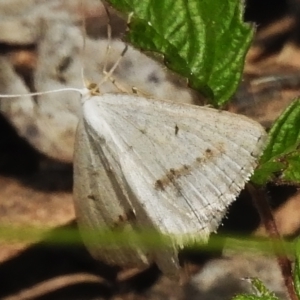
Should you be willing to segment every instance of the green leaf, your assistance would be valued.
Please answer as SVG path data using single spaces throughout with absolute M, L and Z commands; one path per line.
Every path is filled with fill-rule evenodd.
M 260 164 L 251 179 L 255 183 L 261 185 L 265 184 L 269 181 L 273 180 L 277 183 L 300 184 L 300 97 L 291 104 L 275 122 L 269 133 L 269 137 L 266 148 L 260 160 Z
M 233 298 L 233 300 L 279 300 L 279 299 L 275 294 L 275 293 L 266 288 L 262 281 L 257 278 L 249 278 L 246 280 L 250 281 L 255 293 L 253 294 L 244 294 L 238 295 Z
M 234 300 L 271 300 L 275 299 L 278 300 L 278 298 L 271 298 L 267 296 L 260 296 L 249 294 L 241 294 L 236 296 L 235 297 L 231 299 Z
M 191 86 L 210 98 L 212 104 L 217 105 L 224 104 L 233 94 L 236 90 L 241 78 L 246 53 L 252 40 L 253 32 L 251 26 L 242 22 L 243 4 L 240 0 L 163 0 L 110 0 L 109 2 L 118 9 L 126 13 L 134 12 L 130 22 L 129 41 L 135 46 L 141 49 L 161 53 L 164 57 L 165 62 L 168 67 L 188 79 Z
M 295 291 L 297 295 L 298 299 L 300 299 L 300 239 L 298 239 L 296 243 L 296 256 L 294 268 L 293 272 L 294 284 Z
M 234 300 L 260 300 L 261 298 L 261 297 L 249 294 L 242 294 L 238 295 L 231 299 Z

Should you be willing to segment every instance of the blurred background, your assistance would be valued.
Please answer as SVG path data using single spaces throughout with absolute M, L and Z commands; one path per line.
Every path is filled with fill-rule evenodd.
M 93 260 L 83 246 L 50 247 L 39 239 L 32 243 L 0 243 L 0 299 L 8 299 L 164 299 L 229 299 L 235 292 L 246 291 L 250 288 L 240 277 L 258 276 L 282 298 L 286 297 L 275 259 L 265 257 L 223 252 L 213 253 L 186 253 L 190 271 L 198 274 L 183 288 L 161 275 L 155 266 L 142 272 L 135 270 L 121 270 L 117 267 L 110 267 Z M 64 227 L 77 230 L 72 200 L 72 164 L 73 144 L 79 105 L 79 96 L 71 93 L 52 98 L 24 97 L 16 99 L 0 99 L 0 225 L 37 226 L 50 226 L 54 231 Z M 98 81 L 97 74 L 102 72 L 107 43 L 107 29 L 108 17 L 99 0 L 86 0 L 82 7 L 79 0 L 52 0 L 44 1 L 0 0 L 0 94 L 24 93 L 68 86 L 80 87 L 82 83 L 81 72 L 82 61 L 88 77 Z M 256 28 L 255 38 L 246 58 L 243 79 L 237 92 L 228 106 L 228 110 L 250 116 L 268 129 L 276 118 L 300 92 L 300 2 L 296 0 L 247 0 L 244 20 L 253 23 Z M 166 74 L 157 64 L 131 49 L 126 56 L 125 62 L 138 60 L 129 76 L 124 64 L 117 71 L 116 76 L 120 82 L 130 85 L 139 80 L 137 87 L 153 90 L 147 81 L 148 70 L 154 71 L 161 78 L 162 86 L 156 91 L 162 98 L 166 90 L 172 95 L 178 94 L 179 101 L 198 104 L 198 96 L 171 74 Z M 300 228 L 300 196 L 296 187 L 269 185 L 268 190 L 269 199 L 279 230 L 284 237 L 293 238 L 297 236 Z M 219 231 L 224 234 L 229 233 L 248 235 L 252 234 L 266 236 L 248 193 L 244 190 L 231 208 Z M 122 37 L 126 29 L 126 22 L 110 9 L 110 20 L 114 38 Z M 82 54 L 82 17 L 85 21 L 87 36 L 86 55 Z M 122 44 L 116 44 L 109 60 L 110 64 L 116 60 L 123 48 Z M 100 53 L 95 67 L 95 52 Z M 107 86 L 108 92 L 115 89 L 111 86 Z M 99 37 L 105 42 L 93 41 Z

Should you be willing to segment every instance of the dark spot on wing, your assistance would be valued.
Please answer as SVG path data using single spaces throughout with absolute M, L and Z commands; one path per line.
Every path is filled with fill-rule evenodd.
M 203 158 L 199 157 L 197 157 L 196 160 L 199 164 L 200 163 L 203 161 Z
M 91 194 L 86 197 L 89 199 L 95 201 L 96 199 L 95 195 Z
M 130 223 L 132 223 L 132 221 L 135 221 L 136 217 L 133 210 L 128 210 L 128 211 L 123 214 L 124 215 L 119 215 L 117 220 L 113 222 L 113 228 L 118 228 L 122 227 L 127 224 Z
M 209 148 L 208 147 L 205 151 L 204 155 L 202 156 L 197 157 L 196 160 L 196 161 L 199 165 L 204 164 L 210 159 L 214 157 L 214 155 L 213 151 Z
M 214 156 L 214 152 L 209 148 L 208 147 L 205 151 L 204 160 L 206 161 L 210 159 Z
M 187 175 L 191 172 L 191 167 L 187 165 L 183 165 L 183 166 L 177 169 L 171 168 L 166 174 L 166 175 L 155 182 L 155 188 L 158 190 L 165 190 L 166 187 L 171 183 L 176 186 L 176 179 L 180 177 L 180 176 Z M 180 189 L 178 186 L 178 190 Z
M 155 189 L 158 190 L 164 190 L 164 185 L 162 181 L 161 180 L 157 180 L 155 183 Z
M 92 172 L 91 170 L 91 175 L 95 177 L 98 177 L 99 175 L 99 173 L 97 171 L 93 170 Z
M 211 150 L 213 149 L 208 148 L 199 156 L 195 158 L 194 162 L 190 164 L 185 164 L 178 168 L 170 168 L 163 177 L 159 178 L 155 183 L 155 189 L 158 190 L 163 191 L 165 190 L 167 186 L 171 185 L 175 186 L 178 191 L 180 191 L 180 188 L 176 182 L 179 177 L 189 175 L 191 172 L 197 168 L 200 169 L 201 165 L 205 165 L 206 164 L 211 160 L 211 161 L 216 159 L 216 158 L 224 153 L 224 146 L 220 144 L 216 145 L 215 146 L 216 150 Z
M 213 151 L 209 148 L 208 148 L 204 151 L 208 154 L 209 154 Z
M 179 128 L 176 123 L 175 128 L 175 135 L 177 135 L 179 131 Z
M 118 221 L 121 222 L 127 222 L 127 221 L 135 219 L 135 216 L 132 210 L 131 210 L 127 212 L 123 215 L 119 215 L 118 217 Z

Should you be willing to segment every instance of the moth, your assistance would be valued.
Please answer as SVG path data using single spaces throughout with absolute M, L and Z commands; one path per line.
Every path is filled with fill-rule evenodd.
M 155 262 L 162 272 L 171 277 L 177 277 L 179 269 L 178 251 L 185 246 L 184 237 L 190 241 L 206 241 L 211 233 L 216 230 L 229 206 L 235 199 L 253 172 L 266 141 L 266 132 L 258 123 L 243 116 L 210 108 L 187 104 L 181 104 L 135 95 L 112 93 L 96 95 L 88 91 L 83 97 L 82 115 L 76 134 L 74 165 L 74 201 L 79 224 L 86 229 L 96 230 L 107 227 L 124 231 L 137 231 L 141 228 L 148 228 L 173 237 L 169 247 L 162 249 L 148 249 L 127 244 L 125 248 L 113 248 L 86 243 L 94 257 L 105 262 L 126 267 L 145 267 Z
M 245 117 L 222 111 L 194 105 L 160 100 L 165 90 L 170 90 L 168 83 L 161 85 L 160 97 L 144 96 L 111 92 L 99 94 L 87 89 L 82 91 L 82 111 L 75 139 L 74 156 L 74 198 L 76 213 L 80 227 L 95 230 L 106 228 L 137 232 L 142 228 L 147 228 L 172 237 L 169 247 L 148 249 L 142 246 L 138 247 L 129 243 L 126 248 L 112 248 L 90 243 L 86 239 L 86 244 L 95 258 L 114 264 L 126 267 L 145 267 L 155 262 L 167 276 L 177 277 L 179 268 L 178 251 L 185 246 L 185 241 L 206 241 L 210 233 L 216 230 L 227 209 L 237 196 L 252 173 L 265 143 L 266 133 L 259 124 Z M 161 83 L 165 82 L 165 75 L 158 76 L 147 76 L 154 74 L 151 63 L 144 73 L 149 82 L 157 85 L 157 77 Z M 59 99 L 59 112 L 72 111 L 71 117 L 77 122 L 75 110 L 62 108 L 63 99 Z M 190 93 L 185 93 L 177 102 L 184 102 L 183 98 L 191 99 Z M 54 114 L 57 120 L 67 122 L 66 118 Z M 66 73 L 61 73 L 59 77 L 64 83 Z M 179 95 L 177 89 L 173 88 L 174 95 Z M 49 132 L 53 134 L 53 126 L 49 126 Z M 48 105 L 45 111 L 47 117 L 49 113 Z M 39 90 L 48 90 L 42 86 Z M 44 153 L 53 152 L 45 149 Z

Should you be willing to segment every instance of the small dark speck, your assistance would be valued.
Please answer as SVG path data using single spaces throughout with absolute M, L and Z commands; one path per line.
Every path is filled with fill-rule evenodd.
M 208 148 L 204 151 L 209 154 L 213 151 L 212 150 Z
M 176 172 L 175 171 L 172 167 L 170 170 L 171 175 L 172 173 L 174 176 Z
M 161 180 L 157 180 L 155 183 L 155 189 L 160 190 L 162 190 L 163 192 L 164 188 L 163 184 Z
M 88 195 L 87 198 L 91 200 L 95 201 L 96 199 L 94 195 Z
M 175 126 L 175 135 L 177 135 L 179 131 L 179 128 L 176 124 Z

